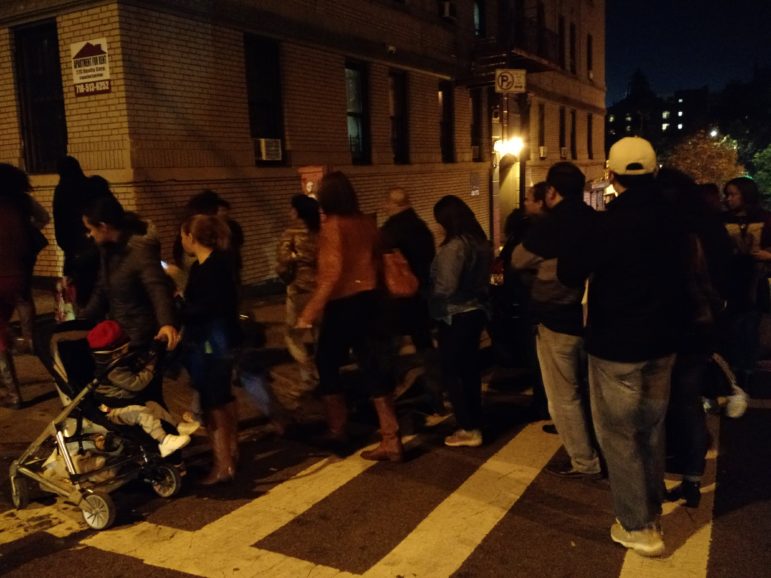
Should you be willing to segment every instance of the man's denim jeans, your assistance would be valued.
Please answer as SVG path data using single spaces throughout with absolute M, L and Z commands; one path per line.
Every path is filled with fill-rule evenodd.
M 631 363 L 609 361 L 589 355 L 589 375 L 592 413 L 597 437 L 607 463 L 616 516 L 624 528 L 629 531 L 644 529 L 656 523 L 661 512 L 662 491 L 665 463 L 665 420 L 670 392 L 671 374 L 675 359 L 674 354 L 660 358 Z
M 553 420 L 565 449 L 570 457 L 573 469 L 586 473 L 600 473 L 599 459 L 592 442 L 586 409 L 581 394 L 580 367 L 583 344 L 583 339 L 579 336 L 555 332 L 540 324 L 537 328 L 537 352 L 548 403 L 549 413 Z

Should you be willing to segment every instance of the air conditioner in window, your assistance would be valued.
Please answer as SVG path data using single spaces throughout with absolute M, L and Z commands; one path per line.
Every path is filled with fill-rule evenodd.
M 542 160 L 546 159 L 548 155 L 547 147 L 545 146 L 539 146 L 538 150 L 539 152 L 539 158 Z
M 455 21 L 457 17 L 457 14 L 455 2 L 447 0 L 441 2 L 441 16 L 445 19 L 451 21 Z
M 568 148 L 566 147 L 560 147 L 560 158 L 563 159 L 567 159 L 568 157 Z
M 254 139 L 255 153 L 256 160 L 261 161 L 282 161 L 282 143 L 281 139 L 269 138 L 259 138 Z

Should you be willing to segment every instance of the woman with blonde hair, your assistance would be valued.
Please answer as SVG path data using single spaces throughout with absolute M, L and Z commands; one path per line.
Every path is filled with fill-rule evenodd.
M 183 337 L 186 364 L 193 386 L 198 393 L 214 457 L 212 470 L 199 482 L 203 485 L 212 485 L 233 480 L 237 457 L 237 406 L 231 391 L 231 380 L 234 363 L 234 350 L 240 343 L 241 337 L 238 319 L 238 298 L 237 275 L 233 260 L 227 252 L 230 240 L 230 231 L 225 221 L 219 217 L 206 215 L 194 215 L 186 220 L 181 227 L 181 240 L 184 251 L 197 259 L 191 267 L 185 291 L 185 305 L 183 311 Z

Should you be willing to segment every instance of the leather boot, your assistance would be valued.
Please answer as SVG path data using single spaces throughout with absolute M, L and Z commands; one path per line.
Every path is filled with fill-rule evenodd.
M 378 417 L 380 426 L 381 442 L 379 446 L 372 450 L 365 450 L 360 454 L 362 458 L 375 461 L 386 461 L 399 462 L 403 461 L 403 448 L 399 434 L 399 426 L 394 407 L 393 397 L 389 395 L 384 397 L 374 398 L 373 401 Z
M 22 403 L 18 380 L 16 374 L 12 356 L 8 350 L 0 352 L 0 405 L 15 409 L 19 409 Z
M 326 436 L 329 441 L 345 443 L 348 439 L 347 432 L 348 411 L 347 402 L 345 396 L 340 394 L 327 395 L 322 397 L 326 412 L 328 431 Z
M 230 416 L 228 410 L 223 406 L 206 411 L 206 425 L 211 443 L 213 455 L 213 467 L 207 476 L 199 481 L 200 485 L 207 486 L 232 481 L 235 475 L 235 467 L 231 453 L 231 433 Z

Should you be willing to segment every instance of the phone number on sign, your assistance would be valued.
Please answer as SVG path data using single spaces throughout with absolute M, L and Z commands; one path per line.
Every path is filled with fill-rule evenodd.
M 75 85 L 75 91 L 77 96 L 108 92 L 111 90 L 111 85 L 109 80 L 102 81 L 98 81 L 79 84 Z

